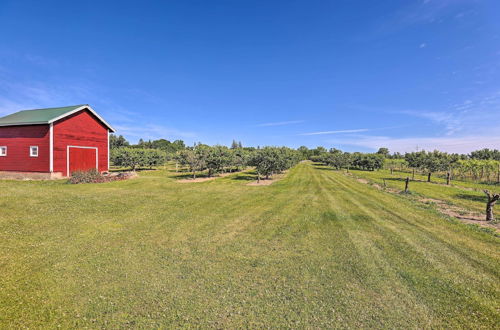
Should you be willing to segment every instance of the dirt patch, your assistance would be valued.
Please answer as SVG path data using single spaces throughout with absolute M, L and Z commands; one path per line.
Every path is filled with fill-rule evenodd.
M 192 183 L 209 181 L 214 180 L 218 178 L 225 177 L 234 174 L 243 172 L 241 171 L 237 172 L 230 172 L 219 174 L 215 176 L 209 177 L 202 177 L 194 179 L 193 178 L 189 178 L 185 179 L 177 180 L 177 182 L 184 183 Z
M 356 180 L 361 183 L 366 184 L 370 183 L 369 182 L 369 181 L 365 179 L 357 178 Z

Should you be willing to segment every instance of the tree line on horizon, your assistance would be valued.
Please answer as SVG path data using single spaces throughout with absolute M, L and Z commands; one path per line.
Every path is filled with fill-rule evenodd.
M 491 181 L 494 176 L 500 183 L 500 150 L 486 148 L 474 151 L 468 154 L 449 153 L 438 151 L 419 151 L 402 154 L 397 152 L 391 154 L 388 148 L 382 147 L 375 153 L 345 152 L 335 148 L 327 149 L 321 146 L 312 149 L 302 146 L 296 149 L 285 147 L 244 147 L 240 141 L 233 140 L 229 147 L 219 145 L 211 146 L 197 142 L 192 146 L 188 146 L 181 140 L 170 141 L 165 139 L 147 140 L 140 139 L 137 144 L 131 144 L 121 135 L 111 134 L 110 139 L 111 159 L 115 165 L 135 169 L 141 167 L 152 167 L 162 165 L 167 161 L 175 161 L 179 164 L 189 167 L 192 172 L 208 170 L 209 175 L 249 166 L 256 166 L 260 175 L 267 176 L 277 173 L 292 166 L 301 160 L 309 160 L 323 163 L 337 169 L 348 169 L 353 168 L 372 171 L 384 168 L 392 169 L 411 169 L 414 176 L 414 171 L 426 172 L 429 182 L 433 173 L 446 172 L 450 180 L 452 175 L 459 177 L 480 181 L 486 178 Z

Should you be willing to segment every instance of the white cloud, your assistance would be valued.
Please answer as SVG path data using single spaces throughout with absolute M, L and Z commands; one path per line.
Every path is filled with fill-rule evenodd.
M 419 47 L 420 48 L 424 48 L 428 45 L 425 43 L 421 43 Z
M 255 126 L 262 127 L 281 126 L 297 124 L 305 122 L 302 120 L 295 120 L 293 121 L 287 121 L 277 122 L 273 122 L 263 123 Z
M 336 134 L 355 133 L 366 132 L 370 130 L 368 129 L 350 129 L 346 130 L 341 130 L 327 131 L 323 131 L 306 133 L 298 134 L 303 136 L 322 135 Z

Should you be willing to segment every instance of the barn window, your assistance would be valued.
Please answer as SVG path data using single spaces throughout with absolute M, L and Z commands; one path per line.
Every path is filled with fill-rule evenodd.
M 30 156 L 33 157 L 38 157 L 38 146 L 30 146 Z
M 7 156 L 7 147 L 5 146 L 0 146 L 0 156 Z

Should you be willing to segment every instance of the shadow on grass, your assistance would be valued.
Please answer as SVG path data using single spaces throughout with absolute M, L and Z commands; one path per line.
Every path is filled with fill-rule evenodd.
M 253 181 L 257 180 L 257 178 L 256 174 L 246 173 L 242 173 L 244 174 L 241 174 L 231 177 L 231 180 L 244 181 Z
M 337 171 L 337 170 L 331 167 L 321 166 L 314 165 L 314 168 L 320 170 L 333 171 Z
M 111 173 L 117 173 L 128 172 L 132 172 L 133 170 L 130 168 L 112 168 L 108 171 Z M 138 172 L 147 172 L 156 171 L 159 169 L 153 168 L 138 168 L 134 171 Z
M 193 173 L 191 172 L 180 172 L 176 175 L 172 176 L 173 179 L 181 180 L 184 179 L 189 179 L 193 178 Z M 196 178 L 207 178 L 209 174 L 205 173 L 196 173 Z
M 455 197 L 462 199 L 479 202 L 484 202 L 485 204 L 487 199 L 486 196 L 471 195 L 467 194 L 463 194 L 459 193 L 461 194 L 456 194 Z
M 249 171 L 235 172 L 236 175 L 229 176 L 231 180 L 242 181 L 253 181 L 257 180 L 257 172 L 254 170 L 247 170 Z

